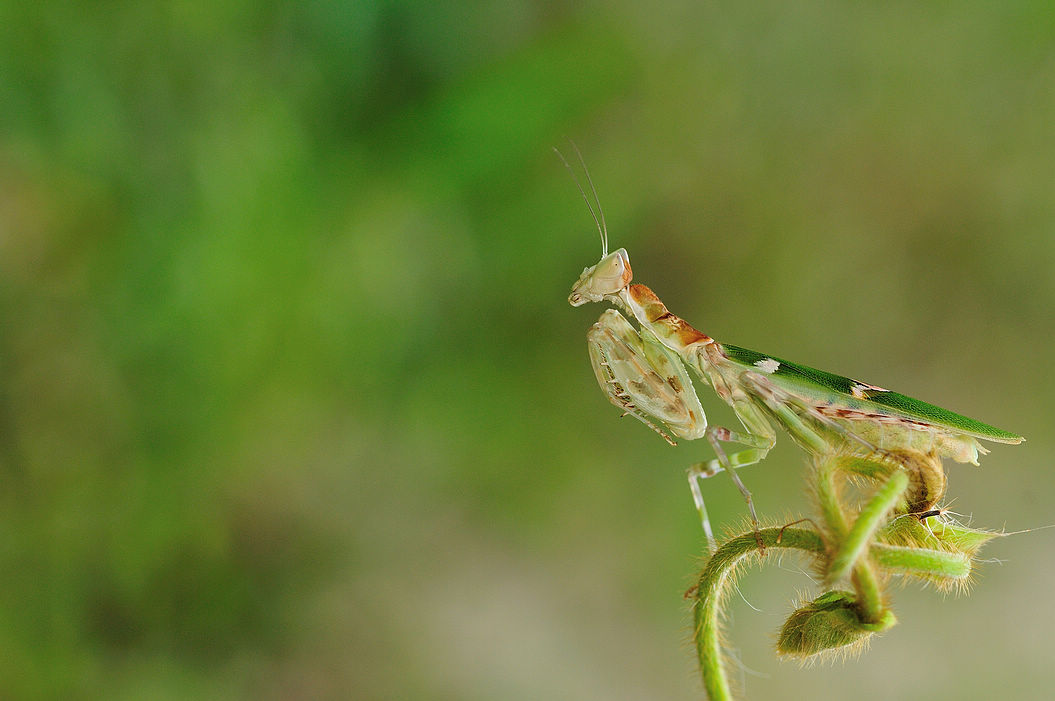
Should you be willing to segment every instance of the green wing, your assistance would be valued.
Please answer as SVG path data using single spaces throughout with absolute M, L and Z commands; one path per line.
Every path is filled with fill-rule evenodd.
M 742 365 L 755 367 L 762 373 L 818 390 L 825 390 L 845 397 L 851 406 L 865 406 L 872 405 L 879 410 L 925 421 L 935 425 L 953 429 L 982 438 L 1005 443 L 1019 443 L 1024 439 L 1020 436 L 945 409 L 893 391 L 879 389 L 867 384 L 747 349 L 727 344 L 720 345 L 728 359 Z M 773 372 L 766 372 L 766 366 L 771 367 L 773 362 L 780 363 Z

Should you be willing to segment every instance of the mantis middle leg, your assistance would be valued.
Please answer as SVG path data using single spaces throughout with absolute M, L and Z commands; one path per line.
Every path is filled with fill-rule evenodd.
M 713 426 L 706 428 L 705 435 L 717 457 L 707 461 L 694 464 L 689 468 L 688 477 L 693 497 L 711 553 L 717 548 L 706 509 L 699 482 L 722 471 L 727 472 L 746 501 L 760 550 L 764 550 L 759 534 L 759 524 L 751 493 L 737 474 L 736 470 L 762 461 L 776 442 L 775 432 L 769 421 L 746 399 L 730 402 L 744 426 L 746 432 L 733 431 L 725 427 Z M 748 447 L 728 455 L 722 447 L 721 443 L 737 443 Z

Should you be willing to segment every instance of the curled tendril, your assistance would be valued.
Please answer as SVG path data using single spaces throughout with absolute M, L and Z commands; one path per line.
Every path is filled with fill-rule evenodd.
M 985 542 L 1001 534 L 968 528 L 940 520 L 940 512 L 929 510 L 944 492 L 945 481 L 940 462 L 932 456 L 907 452 L 868 458 L 827 455 L 814 456 L 815 492 L 821 517 L 812 528 L 767 528 L 734 536 L 721 543 L 702 569 L 694 594 L 695 641 L 705 688 L 712 701 L 733 699 L 724 667 L 721 640 L 721 610 L 743 564 L 766 561 L 759 547 L 798 551 L 811 560 L 829 589 L 793 612 L 782 627 L 776 648 L 780 654 L 805 660 L 831 655 L 852 655 L 861 650 L 875 634 L 892 627 L 897 621 L 887 604 L 882 585 L 893 576 L 913 576 L 942 589 L 965 589 L 978 551 Z M 873 486 L 871 494 L 854 501 L 843 496 L 846 480 Z M 849 583 L 852 589 L 836 588 Z

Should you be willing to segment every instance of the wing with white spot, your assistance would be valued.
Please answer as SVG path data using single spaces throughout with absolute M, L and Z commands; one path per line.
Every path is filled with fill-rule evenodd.
M 728 359 L 752 371 L 764 373 L 775 383 L 793 390 L 805 391 L 819 400 L 835 402 L 843 401 L 851 408 L 868 410 L 903 416 L 977 437 L 998 442 L 1016 444 L 1024 441 L 1022 437 L 951 411 L 893 391 L 729 344 L 720 344 L 720 348 Z

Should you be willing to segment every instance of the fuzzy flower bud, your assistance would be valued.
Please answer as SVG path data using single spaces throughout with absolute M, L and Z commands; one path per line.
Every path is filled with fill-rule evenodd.
M 873 634 L 888 629 L 896 623 L 895 615 L 888 609 L 884 609 L 881 620 L 874 623 L 864 623 L 859 617 L 856 606 L 856 597 L 853 592 L 834 590 L 826 593 L 792 613 L 783 626 L 777 644 L 777 651 L 784 655 L 804 658 L 830 651 L 841 651 L 845 653 L 853 653 L 859 651 Z

